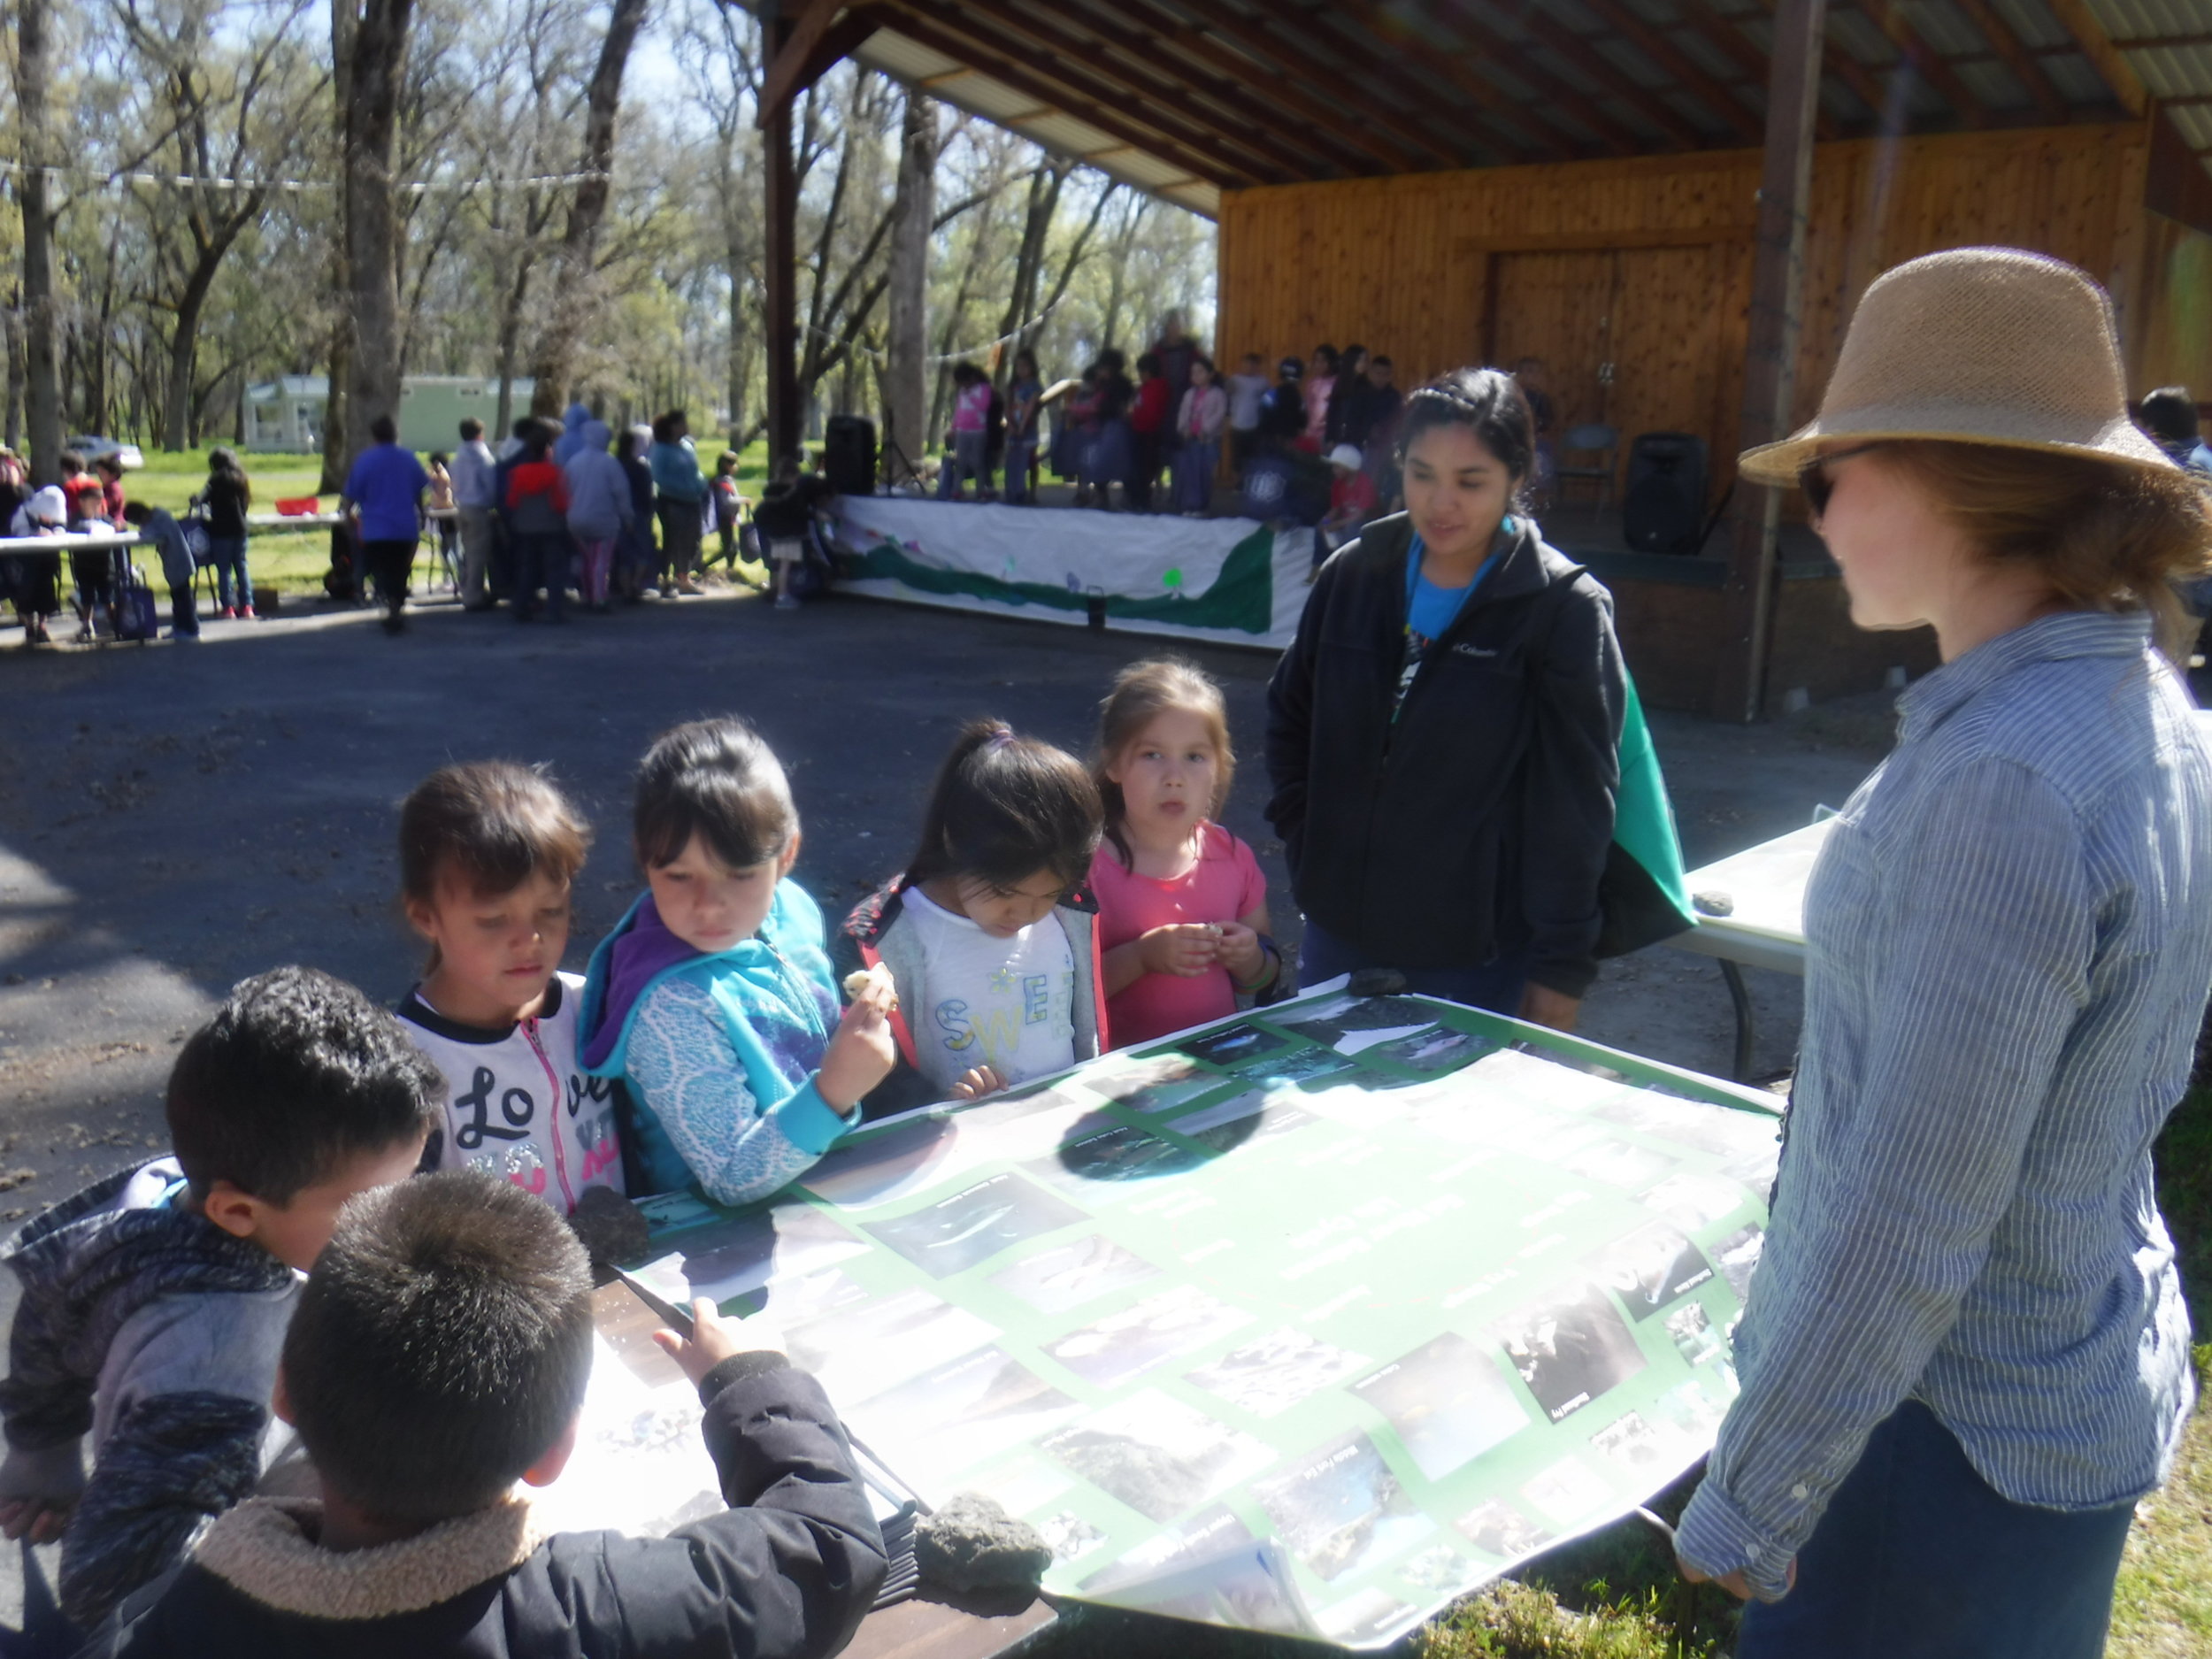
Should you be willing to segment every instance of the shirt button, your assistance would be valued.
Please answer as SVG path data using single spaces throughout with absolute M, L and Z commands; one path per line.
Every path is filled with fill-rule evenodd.
M 1790 1491 L 1790 1494 L 1793 1499 L 1801 1502 L 1805 1501 L 1809 1495 L 1809 1487 L 1802 1482 L 1793 1485 Z

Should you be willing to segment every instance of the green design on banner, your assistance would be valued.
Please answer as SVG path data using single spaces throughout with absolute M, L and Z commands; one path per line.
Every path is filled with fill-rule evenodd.
M 1109 618 L 1266 634 L 1273 625 L 1273 533 L 1262 527 L 1236 543 L 1224 562 L 1218 578 L 1202 595 L 1193 599 L 1183 593 L 1180 569 L 1169 572 L 1169 592 L 1158 597 L 1140 599 L 1117 595 L 1103 595 Z M 1014 604 L 1033 603 L 1064 611 L 1086 611 L 1094 595 L 1046 583 L 1007 580 L 921 564 L 895 542 L 886 538 L 864 553 L 844 557 L 848 575 L 854 579 L 895 580 L 925 593 L 941 595 L 957 595 Z

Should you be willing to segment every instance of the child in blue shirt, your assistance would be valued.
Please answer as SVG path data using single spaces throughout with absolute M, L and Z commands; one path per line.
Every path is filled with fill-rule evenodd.
M 696 1187 L 712 1201 L 734 1206 L 772 1194 L 817 1161 L 859 1117 L 859 1100 L 889 1073 L 895 1060 L 889 977 L 874 975 L 841 1016 L 818 905 L 787 877 L 801 846 L 797 816 L 781 764 L 749 725 L 733 717 L 680 725 L 657 739 L 639 769 L 633 844 L 649 887 L 592 955 L 581 1004 L 582 1070 L 623 1080 L 630 1109 L 633 1195 Z

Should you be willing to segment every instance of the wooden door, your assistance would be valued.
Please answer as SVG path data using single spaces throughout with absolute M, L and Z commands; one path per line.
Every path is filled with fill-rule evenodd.
M 1718 242 L 1701 246 L 1624 250 L 1619 254 L 1612 332 L 1616 350 L 1609 401 L 1612 421 L 1620 430 L 1623 462 L 1637 434 L 1661 431 L 1688 433 L 1704 438 L 1709 452 L 1709 502 L 1716 501 L 1733 471 L 1750 273 L 1750 249 L 1741 242 Z
M 1611 362 L 1612 318 L 1619 255 L 1607 249 L 1594 251 L 1507 253 L 1493 256 L 1490 284 L 1486 361 L 1510 373 L 1526 357 L 1544 360 L 1555 410 L 1553 441 L 1576 426 L 1609 419 L 1605 366 Z

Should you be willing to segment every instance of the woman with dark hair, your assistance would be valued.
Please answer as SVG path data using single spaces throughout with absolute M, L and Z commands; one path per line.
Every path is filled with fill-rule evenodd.
M 1901 695 L 1897 747 L 1836 817 L 1806 891 L 1804 1027 L 1771 1217 L 1735 1347 L 1741 1386 L 1676 1540 L 1686 1571 L 1751 1598 L 1736 1650 L 1742 1659 L 2093 1659 L 2101 1653 L 2134 1506 L 2170 1469 L 2193 1395 L 2188 1317 L 2154 1187 L 2152 1147 L 2188 1081 L 2212 958 L 2212 759 L 2173 653 L 2187 632 L 2173 588 L 2212 566 L 2212 518 L 2204 493 L 2129 421 L 2111 303 L 2087 273 L 2037 254 L 1982 247 L 1917 258 L 1880 277 L 1862 299 L 1814 423 L 1740 459 L 1746 480 L 1802 488 L 1861 627 L 1932 626 L 1943 664 Z
M 1321 568 L 1298 630 L 1271 681 L 1265 754 L 1274 790 L 1266 814 L 1282 837 L 1305 927 L 1299 964 L 1306 984 L 1369 965 L 1402 971 L 1412 989 L 1570 1029 L 1595 970 L 1600 882 L 1611 843 L 1626 680 L 1607 592 L 1586 572 L 1543 541 L 1523 502 L 1534 443 L 1527 407 L 1507 374 L 1466 368 L 1421 388 L 1407 401 L 1402 425 L 1407 511 L 1373 523 Z

